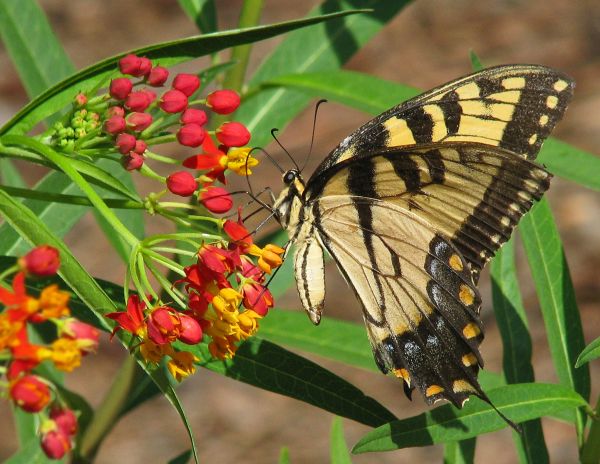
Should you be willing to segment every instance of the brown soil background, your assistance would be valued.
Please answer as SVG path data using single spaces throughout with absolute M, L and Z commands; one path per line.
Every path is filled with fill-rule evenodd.
M 575 100 L 554 135 L 581 148 L 600 154 L 600 2 L 593 0 L 568 1 L 554 0 L 426 0 L 413 2 L 347 64 L 347 68 L 426 89 L 469 72 L 468 51 L 473 48 L 487 65 L 520 62 L 547 64 L 569 73 L 577 82 Z M 178 389 L 196 435 L 202 462 L 253 463 L 276 462 L 280 447 L 288 445 L 292 463 L 327 463 L 331 415 L 306 404 L 221 377 L 203 369 Z M 187 20 L 174 1 L 160 0 L 133 1 L 97 0 L 73 2 L 42 0 L 41 4 L 71 58 L 79 68 L 126 49 L 197 33 L 192 23 Z M 563 237 L 588 342 L 600 335 L 600 282 L 597 270 L 600 265 L 600 201 L 597 193 L 556 178 L 548 195 Z M 164 463 L 189 447 L 186 435 L 175 412 L 166 401 L 158 397 L 139 408 L 119 422 L 101 448 L 97 463 Z M 67 236 L 68 243 L 93 275 L 119 282 L 124 278 L 123 267 L 89 215 Z M 426 411 L 426 406 L 417 396 L 413 402 L 406 401 L 399 381 L 318 359 L 316 360 L 361 388 L 403 418 Z M 68 385 L 97 406 L 107 389 L 124 354 L 120 346 L 104 342 L 98 355 L 86 359 L 83 366 L 68 378 Z M 534 365 L 538 381 L 556 381 L 546 341 L 543 325 L 525 262 L 521 259 L 523 294 L 534 341 Z M 317 152 L 326 153 L 348 133 L 368 118 L 363 114 L 331 104 L 324 107 L 320 117 L 316 142 Z M 28 100 L 5 51 L 0 49 L 0 122 L 4 121 Z M 570 426 L 551 420 L 544 420 L 545 435 L 553 463 L 577 462 L 574 431 Z M 328 270 L 327 315 L 359 321 L 360 311 L 334 267 Z M 479 438 L 475 462 L 513 463 L 517 461 L 508 429 Z M 501 344 L 490 304 L 489 279 L 482 278 L 484 305 L 482 313 L 488 331 L 481 351 L 489 370 L 497 372 L 501 369 Z M 355 463 L 442 462 L 443 447 L 428 447 L 352 457 Z M 302 17 L 316 1 L 266 0 L 262 24 Z M 301 158 L 307 149 L 313 110 L 303 113 L 281 136 L 289 150 Z M 0 403 L 0 459 L 6 459 L 16 448 L 15 434 L 7 402 Z M 221 29 L 235 27 L 241 1 L 218 1 Z M 257 45 L 252 56 L 252 69 L 279 42 L 279 38 Z M 345 436 L 351 445 L 369 429 L 345 419 Z M 274 173 L 265 166 L 253 180 L 256 186 L 266 184 Z M 282 307 L 300 307 L 294 290 L 277 302 Z M 592 366 L 593 402 L 599 393 L 598 363 Z M 311 163 L 313 168 L 320 160 L 316 154 Z M 31 181 L 40 174 L 32 170 Z

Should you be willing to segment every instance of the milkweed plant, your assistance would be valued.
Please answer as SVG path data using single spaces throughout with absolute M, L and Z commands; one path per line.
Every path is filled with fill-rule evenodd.
M 336 374 L 284 346 L 373 371 L 375 367 L 362 326 L 327 318 L 322 328 L 312 330 L 303 313 L 276 309 L 276 296 L 293 284 L 291 270 L 282 265 L 286 252 L 286 236 L 282 231 L 263 236 L 245 222 L 260 199 L 251 192 L 231 190 L 232 177 L 247 178 L 262 167 L 255 147 L 269 142 L 269 128 L 285 126 L 314 98 L 323 97 L 374 114 L 416 94 L 412 88 L 364 74 L 346 72 L 339 68 L 409 2 L 367 1 L 369 10 L 352 10 L 343 2 L 334 2 L 339 12 L 321 4 L 306 18 L 259 26 L 262 1 L 246 1 L 241 8 L 239 29 L 217 32 L 217 9 L 212 1 L 180 2 L 185 13 L 198 24 L 203 34 L 125 51 L 76 73 L 35 1 L 0 2 L 0 34 L 32 100 L 0 128 L 0 393 L 13 412 L 21 446 L 9 460 L 14 463 L 50 460 L 93 461 L 104 438 L 130 409 L 161 392 L 177 411 L 190 437 L 190 450 L 184 450 L 179 462 L 200 457 L 176 387 L 202 367 L 246 383 L 293 398 L 374 428 L 355 443 L 352 453 L 397 450 L 404 447 L 444 444 L 446 462 L 472 462 L 478 436 L 507 426 L 491 407 L 473 397 L 462 411 L 446 404 L 409 418 L 397 415 Z M 564 252 L 548 203 L 542 200 L 522 222 L 520 232 L 538 296 L 558 382 L 554 384 L 535 383 L 526 313 L 519 292 L 512 240 L 491 264 L 494 309 L 504 344 L 503 373 L 482 373 L 481 382 L 499 411 L 524 426 L 513 438 L 519 462 L 546 462 L 550 459 L 540 418 L 547 416 L 572 424 L 581 462 L 598 462 L 600 455 L 599 411 L 590 404 L 589 362 L 600 355 L 600 338 L 586 346 Z M 122 258 L 127 270 L 124 281 L 109 282 L 94 278 L 77 260 L 64 237 L 83 215 L 90 208 L 114 253 Z M 83 363 L 93 364 L 102 333 L 129 352 L 104 402 L 94 411 L 85 399 L 65 386 L 65 379 Z M 600 190 L 600 161 L 592 155 L 551 138 L 539 158 L 553 174 Z M 282 35 L 286 37 L 250 77 L 245 73 L 252 43 Z M 331 437 L 333 462 L 350 459 L 339 419 L 334 420 Z M 143 234 L 144 224 L 159 218 L 171 222 L 170 231 L 154 235 Z M 23 178 L 32 163 L 47 169 L 43 179 L 30 187 Z M 133 181 L 145 178 L 152 192 L 140 196 Z M 61 219 L 47 220 L 59 211 L 62 217 L 73 216 L 66 227 Z M 134 388 L 133 378 L 143 379 L 145 388 Z M 284 449 L 279 462 L 294 461 Z M 188 61 L 186 73 L 176 67 Z M 35 23 L 35 38 L 27 36 Z

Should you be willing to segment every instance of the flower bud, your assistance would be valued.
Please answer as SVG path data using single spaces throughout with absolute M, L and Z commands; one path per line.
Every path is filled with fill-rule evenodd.
M 124 100 L 129 94 L 132 90 L 133 86 L 132 82 L 127 78 L 116 78 L 111 81 L 109 88 L 109 93 L 111 97 L 117 100 Z
M 122 107 L 118 106 L 112 106 L 108 108 L 106 113 L 108 118 L 115 116 L 117 116 L 124 117 L 125 113 L 124 109 Z
M 65 408 L 64 409 L 57 406 L 53 406 L 51 410 L 49 416 L 56 424 L 58 430 L 64 434 L 68 436 L 74 436 L 77 432 L 77 417 L 71 409 Z
M 218 90 L 208 95 L 206 99 L 207 104 L 215 113 L 222 114 L 229 114 L 235 111 L 240 106 L 240 97 L 236 91 L 225 89 L 227 90 Z
M 50 393 L 48 385 L 35 375 L 26 375 L 13 382 L 10 388 L 10 396 L 17 406 L 27 412 L 39 412 L 47 406 L 50 400 Z
M 133 135 L 126 133 L 120 133 L 116 139 L 115 145 L 118 149 L 121 154 L 126 154 L 133 150 L 136 144 L 137 140 Z
M 184 124 L 177 133 L 177 139 L 180 144 L 185 146 L 192 147 L 197 147 L 201 145 L 204 140 L 206 133 L 204 129 L 200 126 L 196 124 Z
M 71 441 L 69 437 L 58 428 L 55 430 L 51 430 L 42 434 L 41 446 L 44 453 L 48 458 L 57 460 L 63 458 L 67 452 L 71 450 Z
M 144 154 L 147 148 L 147 145 L 145 141 L 139 139 L 137 140 L 136 141 L 135 146 L 133 149 L 134 152 L 140 155 Z
M 75 101 L 76 105 L 81 106 L 87 105 L 88 99 L 86 95 L 82 93 L 78 93 L 75 98 Z
M 193 108 L 187 108 L 182 114 L 180 120 L 181 124 L 196 124 L 202 126 L 208 121 L 208 119 L 205 111 Z
M 217 139 L 223 144 L 228 147 L 241 147 L 245 145 L 249 142 L 251 135 L 247 128 L 242 124 L 238 122 L 226 122 L 217 129 L 216 134 Z
M 169 75 L 169 71 L 165 68 L 160 66 L 156 66 L 152 68 L 147 78 L 146 83 L 151 86 L 155 87 L 159 87 L 163 85 L 167 80 Z
M 181 325 L 178 312 L 168 306 L 164 306 L 155 309 L 150 315 L 147 322 L 148 337 L 156 344 L 161 345 L 175 341 L 179 337 Z
M 145 111 L 155 98 L 155 94 L 152 92 L 143 90 L 130 93 L 125 100 L 125 106 L 132 111 L 139 112 Z
M 186 109 L 188 104 L 188 99 L 185 94 L 178 90 L 169 90 L 163 94 L 160 100 L 159 105 L 162 110 L 168 113 L 177 113 L 182 111 Z
M 128 128 L 134 131 L 140 132 L 144 130 L 150 126 L 152 122 L 152 117 L 149 113 L 135 112 L 129 114 L 126 119 L 127 125 Z
M 231 209 L 233 205 L 233 201 L 229 192 L 223 188 L 219 187 L 209 186 L 200 192 L 200 201 L 206 209 L 214 213 L 219 214 L 225 213 Z
M 79 348 L 83 353 L 96 352 L 98 346 L 100 333 L 96 328 L 77 319 L 73 318 L 68 318 L 63 323 L 59 331 L 59 336 L 63 336 L 76 340 Z
M 108 133 L 114 135 L 125 131 L 126 127 L 126 123 L 125 119 L 121 116 L 115 115 L 106 120 L 104 124 L 104 130 Z
M 172 84 L 172 88 L 180 91 L 188 97 L 192 95 L 200 86 L 200 80 L 198 76 L 191 74 L 180 73 L 176 75 Z
M 122 74 L 127 74 L 135 76 L 139 73 L 142 62 L 141 58 L 133 54 L 129 54 L 119 60 L 119 68 Z
M 152 63 L 149 59 L 145 57 L 141 57 L 140 60 L 140 65 L 138 70 L 136 74 L 133 74 L 137 77 L 147 76 L 150 72 L 152 68 Z
M 167 177 L 166 183 L 168 190 L 175 194 L 184 197 L 190 196 L 194 193 L 198 186 L 197 182 L 193 175 L 187 171 L 180 171 L 174 173 Z
M 202 328 L 198 321 L 186 314 L 179 314 L 181 325 L 180 334 L 178 338 L 182 342 L 189 345 L 194 345 L 198 343 L 202 340 L 203 336 Z
M 20 266 L 27 274 L 42 277 L 55 275 L 60 265 L 60 258 L 58 250 L 55 248 L 47 245 L 43 245 L 34 248 L 21 258 L 19 260 Z
M 135 170 L 139 170 L 142 166 L 144 162 L 144 157 L 139 154 L 134 152 L 130 152 L 130 153 L 122 158 L 121 162 L 124 168 L 129 171 Z

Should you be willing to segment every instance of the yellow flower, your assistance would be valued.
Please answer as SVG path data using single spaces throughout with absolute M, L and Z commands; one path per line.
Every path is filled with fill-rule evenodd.
M 167 367 L 172 376 L 175 378 L 177 382 L 181 382 L 185 378 L 191 375 L 195 372 L 195 368 L 194 363 L 199 361 L 199 358 L 190 352 L 184 351 L 180 351 L 171 353 L 171 360 L 167 363 Z
M 242 335 L 242 339 L 246 339 L 255 334 L 258 329 L 258 320 L 262 318 L 259 314 L 252 310 L 246 309 L 244 312 L 240 313 L 239 318 L 238 326 Z
M 64 371 L 69 372 L 80 366 L 82 354 L 79 348 L 77 340 L 61 337 L 54 341 L 51 346 L 52 351 L 51 358 L 57 369 Z
M 23 325 L 23 321 L 17 321 L 11 320 L 9 313 L 0 313 L 0 351 L 8 347 L 13 345 L 17 340 L 16 336 L 18 332 L 22 329 Z
M 235 345 L 235 341 L 228 337 L 224 338 L 220 338 L 216 337 L 218 338 L 213 338 L 213 340 L 208 347 L 210 352 L 212 356 L 220 360 L 231 359 L 237 350 L 237 346 Z
M 243 297 L 240 293 L 235 290 L 231 288 L 222 288 L 219 292 L 212 300 L 212 304 L 215 311 L 221 317 L 228 312 L 231 313 L 236 311 Z
M 159 363 L 165 355 L 169 355 L 174 351 L 169 343 L 160 345 L 153 342 L 149 339 L 145 338 L 140 345 L 140 353 L 145 360 L 150 363 Z
M 241 176 L 247 176 L 252 174 L 251 169 L 259 164 L 258 160 L 250 155 L 251 147 L 244 147 L 242 148 L 238 148 L 230 149 L 227 155 L 227 168 Z
M 70 315 L 70 311 L 67 306 L 70 297 L 69 292 L 61 291 L 58 286 L 54 284 L 43 289 L 39 297 L 39 308 L 40 314 L 44 319 L 51 318 L 57 318 Z
M 247 253 L 259 257 L 258 262 L 258 267 L 266 273 L 270 274 L 272 270 L 280 266 L 283 261 L 281 256 L 286 250 L 274 244 L 268 244 L 262 249 L 254 244 L 248 248 Z

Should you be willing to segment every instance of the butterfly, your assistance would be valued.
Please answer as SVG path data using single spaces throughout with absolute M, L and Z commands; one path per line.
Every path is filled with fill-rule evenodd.
M 478 348 L 484 337 L 480 317 L 481 299 L 477 286 L 481 270 L 511 234 L 518 221 L 547 190 L 552 175 L 533 161 L 553 128 L 562 117 L 573 93 L 574 83 L 570 78 L 550 68 L 536 65 L 507 65 L 493 67 L 450 82 L 387 110 L 349 135 L 325 158 L 306 182 L 297 168 L 283 172 L 284 188 L 273 205 L 274 214 L 295 245 L 294 268 L 300 300 L 312 322 L 318 325 L 325 303 L 324 252 L 330 255 L 361 304 L 368 337 L 379 369 L 402 379 L 408 398 L 416 387 L 429 405 L 443 398 L 461 408 L 471 394 L 491 403 L 477 381 L 478 369 L 484 365 Z

